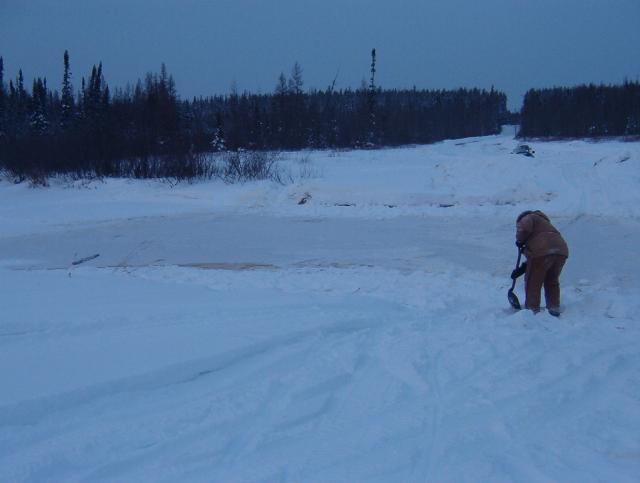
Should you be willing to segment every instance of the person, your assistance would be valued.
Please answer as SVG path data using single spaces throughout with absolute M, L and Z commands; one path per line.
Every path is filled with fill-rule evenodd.
M 544 285 L 546 306 L 549 313 L 556 317 L 560 315 L 560 288 L 559 277 L 569 255 L 568 246 L 558 230 L 551 223 L 548 216 L 540 210 L 534 211 L 524 211 L 517 217 L 516 226 L 516 244 L 524 253 L 527 259 L 523 265 L 512 272 L 512 278 L 516 278 L 524 272 L 525 276 L 525 289 L 526 293 L 525 308 L 529 309 L 536 313 L 540 311 L 541 290 Z

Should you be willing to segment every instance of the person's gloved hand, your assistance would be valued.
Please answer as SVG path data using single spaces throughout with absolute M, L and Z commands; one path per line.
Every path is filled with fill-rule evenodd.
M 515 280 L 526 272 L 527 262 L 524 262 L 517 268 L 512 271 L 511 276 L 512 279 Z

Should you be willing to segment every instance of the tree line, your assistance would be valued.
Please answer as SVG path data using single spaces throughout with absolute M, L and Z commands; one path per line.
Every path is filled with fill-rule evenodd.
M 72 173 L 79 176 L 187 177 L 198 176 L 202 164 L 198 154 L 214 151 L 258 150 L 291 150 L 307 148 L 369 148 L 433 142 L 445 139 L 499 133 L 501 120 L 507 115 L 505 94 L 495 90 L 465 89 L 452 90 L 382 89 L 375 84 L 376 58 L 373 49 L 370 82 L 357 89 L 336 89 L 335 81 L 325 89 L 305 90 L 301 66 L 295 63 L 289 76 L 281 74 L 272 93 L 257 94 L 232 90 L 231 94 L 183 100 L 179 98 L 173 78 L 163 64 L 159 73 L 150 73 L 133 85 L 112 91 L 106 82 L 102 64 L 95 65 L 87 77 L 74 86 L 68 51 L 63 54 L 61 90 L 52 90 L 46 79 L 37 77 L 28 90 L 21 69 L 16 78 L 5 82 L 3 61 L 0 56 L 0 167 L 18 176 L 43 177 L 58 173 Z
M 149 74 L 134 86 L 112 92 L 105 81 L 102 64 L 94 65 L 87 79 L 83 77 L 79 89 L 73 88 L 69 57 L 65 51 L 63 59 L 63 72 L 60 92 L 50 90 L 46 79 L 34 78 L 30 93 L 25 86 L 22 69 L 14 80 L 5 83 L 3 77 L 3 61 L 0 57 L 0 166 L 19 176 L 41 177 L 57 173 L 72 173 L 82 176 L 88 175 L 106 176 L 119 175 L 145 177 L 151 175 L 151 167 L 158 164 L 158 160 L 176 159 L 186 154 L 189 146 L 180 121 L 181 113 L 174 81 L 163 65 L 160 74 Z
M 640 135 L 640 82 L 625 81 L 622 85 L 582 85 L 570 88 L 560 87 L 545 89 L 531 89 L 525 94 L 521 115 L 520 137 L 555 137 L 566 138 L 587 137 L 632 136 Z

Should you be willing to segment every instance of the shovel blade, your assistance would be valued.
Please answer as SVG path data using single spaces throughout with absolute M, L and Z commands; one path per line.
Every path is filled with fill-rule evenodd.
M 511 288 L 508 292 L 508 300 L 510 304 L 514 309 L 519 310 L 521 309 L 521 306 L 517 296 L 516 295 Z

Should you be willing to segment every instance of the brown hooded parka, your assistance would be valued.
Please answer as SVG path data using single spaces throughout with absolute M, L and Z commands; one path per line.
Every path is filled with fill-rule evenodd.
M 565 257 L 569 256 L 568 246 L 558 231 L 550 222 L 548 216 L 541 211 L 537 210 L 535 211 L 524 211 L 518 218 L 516 236 L 516 241 L 525 246 L 524 253 L 528 259 L 549 255 L 560 255 Z
M 546 305 L 550 313 L 556 316 L 560 314 L 560 292 L 559 277 L 569 253 L 568 246 L 559 232 L 551 223 L 547 215 L 539 211 L 526 211 L 520 214 L 517 220 L 516 243 L 524 247 L 524 253 L 527 258 L 525 281 L 526 298 L 525 307 L 536 312 L 540 310 L 541 289 L 544 285 Z

